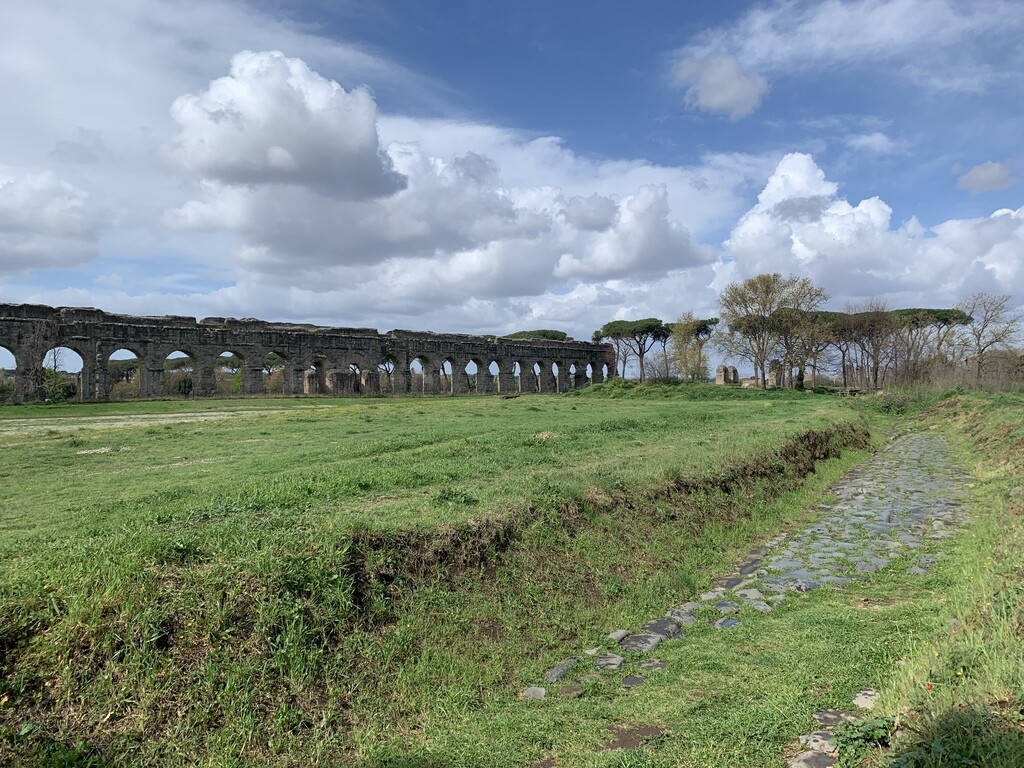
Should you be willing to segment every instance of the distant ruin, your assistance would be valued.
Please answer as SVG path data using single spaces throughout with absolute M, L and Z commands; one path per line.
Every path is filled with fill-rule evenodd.
M 720 385 L 731 384 L 740 384 L 737 369 L 733 366 L 719 365 L 716 370 L 716 384 Z
M 74 400 L 103 401 L 111 397 L 113 353 L 126 350 L 137 358 L 138 398 L 155 398 L 175 395 L 165 364 L 177 352 L 191 359 L 189 394 L 198 397 L 216 394 L 216 373 L 227 353 L 239 376 L 239 395 L 266 394 L 266 379 L 272 370 L 282 371 L 281 394 L 355 395 L 384 393 L 438 395 L 548 393 L 564 392 L 614 376 L 614 355 L 610 345 L 571 341 L 536 340 L 395 330 L 385 333 L 366 328 L 340 328 L 215 317 L 200 319 L 179 316 L 139 317 L 107 313 L 98 309 L 0 303 L 0 344 L 15 357 L 14 398 L 18 403 L 45 399 L 44 358 L 51 349 L 66 348 L 78 353 L 83 362 Z

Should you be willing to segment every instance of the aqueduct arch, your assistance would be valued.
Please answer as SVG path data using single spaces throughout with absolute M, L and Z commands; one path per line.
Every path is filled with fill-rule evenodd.
M 602 370 L 614 371 L 611 346 L 586 342 L 520 339 L 398 330 L 382 333 L 370 328 L 340 328 L 217 317 L 198 319 L 180 316 L 140 317 L 108 313 L 98 309 L 0 303 L 0 344 L 15 361 L 15 399 L 21 401 L 42 400 L 43 354 L 56 346 L 72 349 L 83 358 L 77 400 L 106 401 L 116 380 L 110 356 L 127 349 L 136 356 L 140 398 L 168 396 L 164 361 L 177 350 L 192 357 L 192 396 L 210 396 L 216 393 L 216 372 L 228 351 L 240 365 L 241 394 L 263 394 L 269 360 L 281 368 L 281 390 L 285 395 L 314 390 L 324 394 L 348 395 L 383 391 L 409 392 L 413 360 L 426 361 L 421 380 L 423 394 L 511 393 L 556 392 L 603 380 Z M 476 364 L 476 387 L 470 387 L 467 365 Z M 516 367 L 526 382 L 516 380 Z M 446 385 L 439 387 L 442 369 Z

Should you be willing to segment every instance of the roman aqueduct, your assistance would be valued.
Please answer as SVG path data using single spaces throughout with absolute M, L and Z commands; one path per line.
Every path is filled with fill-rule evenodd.
M 611 347 L 587 342 L 534 340 L 394 330 L 386 333 L 364 328 L 339 328 L 216 317 L 201 319 L 177 316 L 141 317 L 113 314 L 96 309 L 0 303 L 0 344 L 15 358 L 14 399 L 21 402 L 44 399 L 44 367 L 47 354 L 54 349 L 70 349 L 83 359 L 75 400 L 104 401 L 111 395 L 114 354 L 133 354 L 137 359 L 138 397 L 151 398 L 170 396 L 165 363 L 176 355 L 191 358 L 192 396 L 208 396 L 216 393 L 216 372 L 227 354 L 238 369 L 241 395 L 265 394 L 269 357 L 283 373 L 282 394 L 358 395 L 379 393 L 460 394 L 562 393 L 615 375 Z

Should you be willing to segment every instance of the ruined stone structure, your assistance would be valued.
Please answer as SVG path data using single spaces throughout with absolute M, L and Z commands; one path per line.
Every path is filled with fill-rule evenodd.
M 719 365 L 716 370 L 716 384 L 722 385 L 729 384 L 740 384 L 737 369 L 733 366 Z
M 283 370 L 283 394 L 352 395 L 377 392 L 436 394 L 563 392 L 615 376 L 611 346 L 584 342 L 510 339 L 396 330 L 384 333 L 364 328 L 337 328 L 233 318 L 137 317 L 107 313 L 97 309 L 0 304 L 0 344 L 16 358 L 15 399 L 22 401 L 43 399 L 44 358 L 51 348 L 70 348 L 84 360 L 75 400 L 100 401 L 108 399 L 112 385 L 111 354 L 126 349 L 138 358 L 139 396 L 149 398 L 172 394 L 165 368 L 169 356 L 179 351 L 191 358 L 191 394 L 205 397 L 215 393 L 215 377 L 222 354 L 229 353 L 240 366 L 240 393 L 264 394 L 269 355 Z

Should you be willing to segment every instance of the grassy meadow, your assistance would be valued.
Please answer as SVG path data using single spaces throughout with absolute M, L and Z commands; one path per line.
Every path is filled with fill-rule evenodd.
M 890 574 L 843 591 L 822 590 L 733 633 L 694 628 L 686 641 L 658 649 L 669 669 L 628 692 L 615 679 L 589 683 L 582 698 L 522 702 L 517 694 L 561 658 L 600 644 L 610 629 L 635 626 L 699 592 L 753 545 L 807 519 L 807 508 L 866 452 L 867 423 L 892 429 L 892 411 L 829 397 L 788 393 L 724 392 L 719 388 L 602 386 L 579 396 L 174 402 L 0 408 L 0 764 L 71 766 L 527 766 L 551 758 L 560 766 L 774 766 L 817 706 L 843 706 L 856 689 L 891 682 L 886 701 L 893 712 L 911 712 L 924 663 L 945 658 L 942 643 L 952 612 L 968 610 L 1006 564 L 998 557 L 964 587 L 963 570 L 1006 529 L 1002 499 L 1013 481 L 978 482 L 987 519 L 923 583 Z M 986 467 L 989 454 L 965 442 L 969 407 L 962 404 L 933 418 L 965 447 L 965 460 Z M 613 727 L 656 726 L 665 732 L 632 750 L 601 750 Z M 1004 441 L 1017 440 L 1010 403 L 991 413 L 1009 413 Z

